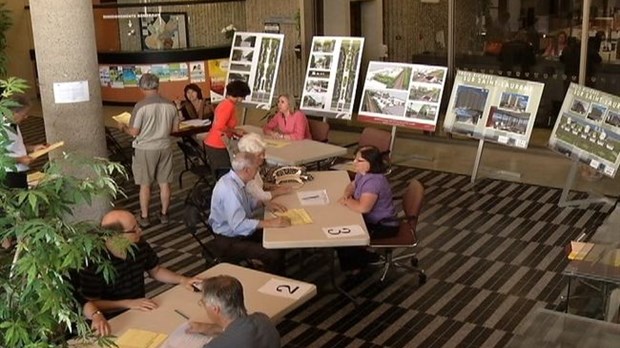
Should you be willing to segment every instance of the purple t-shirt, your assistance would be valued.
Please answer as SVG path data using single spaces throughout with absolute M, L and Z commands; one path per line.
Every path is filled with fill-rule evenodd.
M 364 214 L 365 220 L 370 223 L 377 223 L 382 219 L 395 217 L 395 211 L 391 189 L 388 180 L 383 174 L 377 173 L 368 173 L 363 175 L 358 172 L 355 177 L 355 190 L 353 196 L 358 201 L 363 193 L 371 193 L 377 195 L 377 200 L 369 213 Z

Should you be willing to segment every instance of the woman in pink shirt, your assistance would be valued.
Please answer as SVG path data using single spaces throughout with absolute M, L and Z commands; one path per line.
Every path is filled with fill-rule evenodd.
M 296 109 L 296 104 L 294 99 L 290 95 L 285 94 L 278 96 L 278 111 L 274 117 L 264 126 L 263 130 L 265 135 L 281 139 L 294 140 L 311 139 L 311 135 L 306 117 L 301 111 Z

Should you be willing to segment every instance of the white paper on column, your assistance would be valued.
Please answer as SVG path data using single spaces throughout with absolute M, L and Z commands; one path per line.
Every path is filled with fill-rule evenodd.
M 264 284 L 258 291 L 265 294 L 281 297 L 289 298 L 297 300 L 299 299 L 311 289 L 312 285 L 307 283 L 300 282 L 296 282 L 288 279 L 282 279 L 272 278 Z
M 59 82 L 53 83 L 54 102 L 57 104 L 70 103 L 76 103 L 80 102 L 89 101 L 89 90 L 88 81 L 75 81 L 73 82 Z

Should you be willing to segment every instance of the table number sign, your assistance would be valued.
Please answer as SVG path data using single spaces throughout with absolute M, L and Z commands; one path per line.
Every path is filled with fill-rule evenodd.
M 346 225 L 344 226 L 327 227 L 322 229 L 325 234 L 328 238 L 346 238 L 354 236 L 364 235 L 365 233 L 362 227 L 358 225 Z
M 264 284 L 258 291 L 265 294 L 281 297 L 290 298 L 296 300 L 300 299 L 304 294 L 308 293 L 312 285 L 307 283 L 295 282 L 290 280 L 272 278 Z

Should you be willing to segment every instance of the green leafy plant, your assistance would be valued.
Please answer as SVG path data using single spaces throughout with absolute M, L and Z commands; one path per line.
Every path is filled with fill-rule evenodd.
M 6 71 L 7 55 L 5 51 L 7 47 L 7 33 L 12 25 L 11 11 L 6 8 L 6 3 L 0 3 L 0 77 L 6 76 Z
M 66 332 L 71 331 L 81 339 L 93 339 L 84 317 L 74 297 L 72 285 L 68 277 L 70 272 L 82 269 L 90 262 L 99 266 L 108 281 L 113 277 L 113 271 L 110 264 L 103 255 L 106 249 L 104 238 L 109 236 L 109 232 L 99 228 L 97 222 L 79 221 L 71 215 L 74 208 L 91 203 L 96 197 L 106 196 L 112 199 L 122 192 L 111 176 L 118 173 L 124 173 L 122 165 L 100 158 L 87 159 L 65 154 L 63 158 L 49 162 L 43 170 L 45 176 L 36 186 L 28 190 L 10 189 L 0 184 L 0 206 L 4 210 L 0 214 L 0 240 L 8 239 L 14 241 L 13 252 L 4 252 L 4 258 L 0 260 L 0 347 L 56 347 L 66 345 Z M 8 125 L 12 116 L 8 108 L 14 103 L 7 98 L 16 93 L 21 93 L 26 87 L 24 80 L 12 78 L 0 81 L 0 87 L 4 88 L 0 102 L 0 178 L 4 177 L 12 161 L 6 150 Z M 80 166 L 87 174 L 81 177 L 72 176 L 65 173 L 65 168 Z M 108 337 L 97 340 L 100 345 L 112 345 Z

